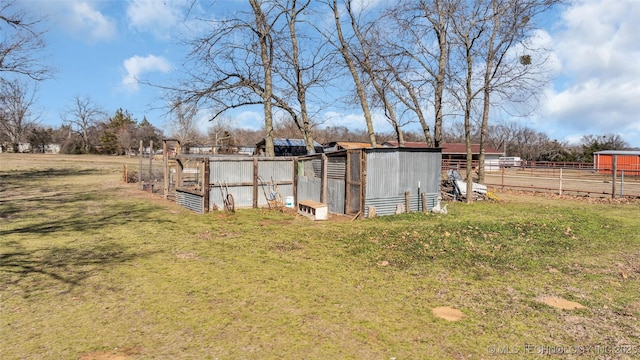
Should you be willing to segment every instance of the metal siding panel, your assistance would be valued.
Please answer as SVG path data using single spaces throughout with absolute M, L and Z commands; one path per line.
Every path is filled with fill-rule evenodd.
M 253 190 L 251 186 L 228 186 L 228 193 L 232 195 L 234 199 L 235 207 L 238 208 L 251 208 L 253 205 Z M 217 209 L 223 209 L 222 193 L 219 186 L 215 186 L 210 188 L 210 203 L 209 205 L 212 209 L 214 204 L 219 208 Z
M 320 201 L 321 179 L 317 178 L 301 176 L 298 178 L 297 197 L 298 201 L 307 200 Z
M 183 207 L 196 212 L 200 214 L 204 214 L 203 203 L 203 197 L 193 194 L 176 190 L 176 203 Z
M 345 182 L 340 180 L 335 180 L 329 179 L 328 182 L 327 192 L 328 210 L 329 212 L 339 214 L 345 214 Z
M 418 193 L 418 182 L 420 182 L 420 193 L 427 193 L 427 201 L 432 207 L 440 193 L 441 165 L 441 152 L 433 152 L 404 151 L 400 150 L 392 152 L 367 152 L 367 178 L 365 198 L 365 216 L 368 216 L 368 206 L 375 206 L 377 214 L 382 215 L 395 214 L 397 204 L 405 204 L 405 192 L 410 192 L 410 211 L 416 211 L 421 210 L 420 197 Z
M 263 160 L 258 162 L 258 175 L 267 183 L 274 181 L 292 181 L 293 171 L 293 164 L 292 160 Z
M 367 154 L 367 159 L 366 198 L 388 198 L 398 196 L 399 193 L 397 180 L 399 171 L 398 152 L 373 152 Z
M 369 207 L 374 206 L 376 209 L 376 215 L 379 216 L 391 215 L 395 214 L 398 203 L 399 204 L 405 205 L 405 199 L 403 195 L 402 197 L 374 198 L 366 199 L 365 202 L 364 216 L 369 217 Z M 421 197 L 413 194 L 410 198 L 410 209 L 412 212 L 423 211 L 421 201 Z M 440 195 L 440 193 L 426 193 L 427 201 L 427 205 L 428 209 L 432 208 L 435 204 L 436 200 Z
M 346 156 L 344 157 L 332 157 L 328 158 L 328 162 L 327 169 L 328 173 L 327 176 L 329 179 L 344 180 L 346 175 Z
M 210 159 L 210 184 L 216 184 L 221 182 L 234 183 L 249 183 L 253 182 L 253 161 L 247 160 L 240 160 L 238 159 L 230 160 Z

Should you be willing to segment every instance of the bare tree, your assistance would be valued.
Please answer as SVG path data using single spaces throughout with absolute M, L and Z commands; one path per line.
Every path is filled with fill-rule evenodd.
M 168 124 L 170 136 L 180 141 L 183 145 L 192 143 L 197 137 L 196 118 L 198 111 L 194 103 L 186 102 L 179 98 L 174 100 L 171 106 L 172 110 L 172 116 L 170 121 Z
M 210 120 L 214 120 L 230 110 L 248 106 L 262 105 L 264 117 L 266 146 L 267 155 L 273 156 L 273 111 L 275 95 L 273 91 L 274 85 L 274 75 L 273 70 L 275 25 L 282 14 L 273 1 L 249 0 L 251 11 L 242 10 L 234 13 L 227 17 L 219 17 L 215 19 L 199 19 L 207 24 L 211 31 L 189 41 L 193 49 L 188 59 L 191 63 L 187 64 L 189 72 L 183 84 L 177 87 L 167 88 L 170 99 L 180 98 L 183 106 L 187 105 L 204 110 L 212 110 Z M 175 113 L 175 102 L 171 101 L 171 108 Z
M 453 37 L 452 42 L 455 49 L 455 69 L 449 73 L 452 80 L 451 93 L 457 101 L 463 113 L 465 140 L 467 153 L 466 162 L 466 186 L 467 190 L 466 203 L 473 202 L 472 190 L 473 180 L 473 172 L 471 140 L 472 132 L 471 120 L 474 104 L 483 89 L 473 82 L 476 78 L 474 66 L 480 54 L 481 39 L 486 29 L 488 16 L 486 7 L 480 2 L 461 2 L 457 8 L 452 18 L 453 30 Z
M 526 43 L 532 27 L 532 19 L 537 15 L 549 9 L 562 0 L 489 0 L 486 5 L 489 9 L 491 15 L 488 21 L 488 30 L 482 46 L 484 62 L 483 87 L 483 100 L 482 119 L 480 129 L 480 148 L 478 172 L 480 182 L 484 181 L 485 146 L 487 141 L 488 124 L 493 95 L 501 97 L 502 101 L 513 102 L 523 102 L 531 98 L 544 84 L 543 67 L 545 59 L 542 55 L 544 49 L 528 49 Z M 532 63 L 532 53 L 536 54 L 537 64 Z M 514 50 L 518 46 L 525 51 L 519 54 Z
M 408 0 L 401 2 L 395 7 L 390 10 L 388 15 L 395 20 L 398 37 L 389 37 L 389 46 L 395 49 L 393 57 L 385 57 L 386 60 L 397 58 L 396 65 L 391 67 L 397 82 L 406 94 L 399 97 L 404 104 L 415 113 L 422 127 L 426 141 L 438 148 L 441 144 L 443 135 L 444 99 L 450 47 L 449 40 L 449 32 L 453 11 L 460 0 Z M 430 134 L 430 128 L 422 111 L 427 102 L 432 103 L 434 110 L 434 117 L 433 138 Z M 432 92 L 425 92 L 425 84 L 429 84 Z M 430 94 L 433 98 L 429 99 Z
M 353 49 L 353 55 L 357 62 L 358 67 L 363 76 L 365 84 L 373 88 L 372 104 L 378 103 L 383 110 L 386 118 L 391 125 L 396 135 L 399 146 L 404 146 L 404 139 L 400 122 L 396 114 L 394 97 L 396 93 L 392 87 L 392 72 L 388 68 L 388 63 L 383 59 L 388 57 L 383 48 L 381 39 L 388 36 L 383 29 L 385 26 L 383 21 L 385 17 L 376 17 L 366 24 L 361 23 L 350 2 L 347 2 L 346 11 L 351 23 L 351 30 L 354 34 L 355 42 Z
M 333 45 L 338 48 L 354 82 L 356 89 L 356 93 L 362 108 L 370 143 L 373 148 L 377 147 L 375 130 L 374 130 L 372 117 L 364 83 L 360 77 L 356 64 L 353 51 L 344 35 L 342 25 L 342 21 L 340 15 L 338 0 L 333 0 L 327 4 L 332 8 L 336 32 L 337 42 L 333 42 Z M 353 24 L 354 18 L 351 8 L 352 0 L 345 0 L 345 4 L 348 9 L 347 12 L 352 22 L 352 28 L 357 28 L 358 24 Z
M 47 79 L 52 75 L 52 69 L 46 66 L 38 56 L 45 50 L 44 32 L 39 29 L 42 21 L 30 19 L 23 10 L 16 8 L 16 2 L 2 0 L 0 3 L 0 33 L 3 37 L 0 41 L 0 73 L 4 73 L 21 76 L 25 76 L 33 80 L 39 81 Z M 9 81 L 5 76 L 0 76 L 0 81 L 4 82 Z
M 274 69 L 286 86 L 281 89 L 282 96 L 274 97 L 275 105 L 287 112 L 303 137 L 309 154 L 315 153 L 314 139 L 312 130 L 313 124 L 310 113 L 310 108 L 308 103 L 309 93 L 312 87 L 324 86 L 330 77 L 333 53 L 327 50 L 325 44 L 317 37 L 319 33 L 311 23 L 305 19 L 305 13 L 311 13 L 311 0 L 304 0 L 300 2 L 293 0 L 288 1 L 278 1 L 286 23 L 286 35 L 282 35 L 283 41 L 276 44 L 279 48 Z M 299 24 L 307 25 L 301 32 L 298 28 Z M 285 95 L 290 91 L 292 93 L 291 100 L 287 101 L 289 96 Z M 320 108 L 318 103 L 315 107 Z
M 82 148 L 85 153 L 88 153 L 92 144 L 90 140 L 93 138 L 91 132 L 95 127 L 99 121 L 103 121 L 107 115 L 105 111 L 90 98 L 88 97 L 75 96 L 72 105 L 69 106 L 64 113 L 60 114 L 63 124 L 67 125 L 80 136 L 82 143 Z
M 27 141 L 26 137 L 30 129 L 36 124 L 37 120 L 32 112 L 32 109 L 34 105 L 35 91 L 24 82 L 16 79 L 12 81 L 6 81 L 0 82 L 0 137 L 4 138 L 4 142 L 8 143 L 14 152 L 18 152 L 20 142 Z

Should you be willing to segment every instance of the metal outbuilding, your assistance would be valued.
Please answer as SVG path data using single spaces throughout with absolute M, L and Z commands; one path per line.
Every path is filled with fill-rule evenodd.
M 618 174 L 624 173 L 625 175 L 636 176 L 640 175 L 640 151 L 605 150 L 605 151 L 594 152 L 594 169 L 601 174 L 612 174 L 614 166 Z
M 402 211 L 423 211 L 434 206 L 440 193 L 441 168 L 442 154 L 439 148 L 367 148 L 337 151 L 329 153 L 295 157 L 222 157 L 216 156 L 196 158 L 183 156 L 176 159 L 176 201 L 181 205 L 200 213 L 221 208 L 223 189 L 233 195 L 236 207 L 259 207 L 267 205 L 269 192 L 276 188 L 283 198 L 292 196 L 295 204 L 307 200 L 326 204 L 330 213 L 347 215 L 355 217 L 369 217 L 374 210 L 376 215 L 387 215 Z M 187 181 L 189 173 L 195 175 L 191 181 Z

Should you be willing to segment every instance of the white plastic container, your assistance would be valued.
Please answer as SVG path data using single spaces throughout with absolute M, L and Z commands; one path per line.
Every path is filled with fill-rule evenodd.
M 294 200 L 294 196 L 286 196 L 285 199 L 285 207 L 289 208 L 293 208 L 295 207 Z

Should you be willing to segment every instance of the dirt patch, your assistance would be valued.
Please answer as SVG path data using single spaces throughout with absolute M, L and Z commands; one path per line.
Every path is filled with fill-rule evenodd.
M 547 296 L 540 299 L 540 301 L 550 306 L 560 309 L 567 310 L 582 309 L 587 308 L 579 303 L 567 300 L 563 298 L 554 296 Z
M 464 315 L 461 311 L 447 306 L 448 307 L 437 307 L 432 309 L 432 313 L 437 317 L 444 319 L 448 321 L 457 321 L 461 320 L 464 316 Z

